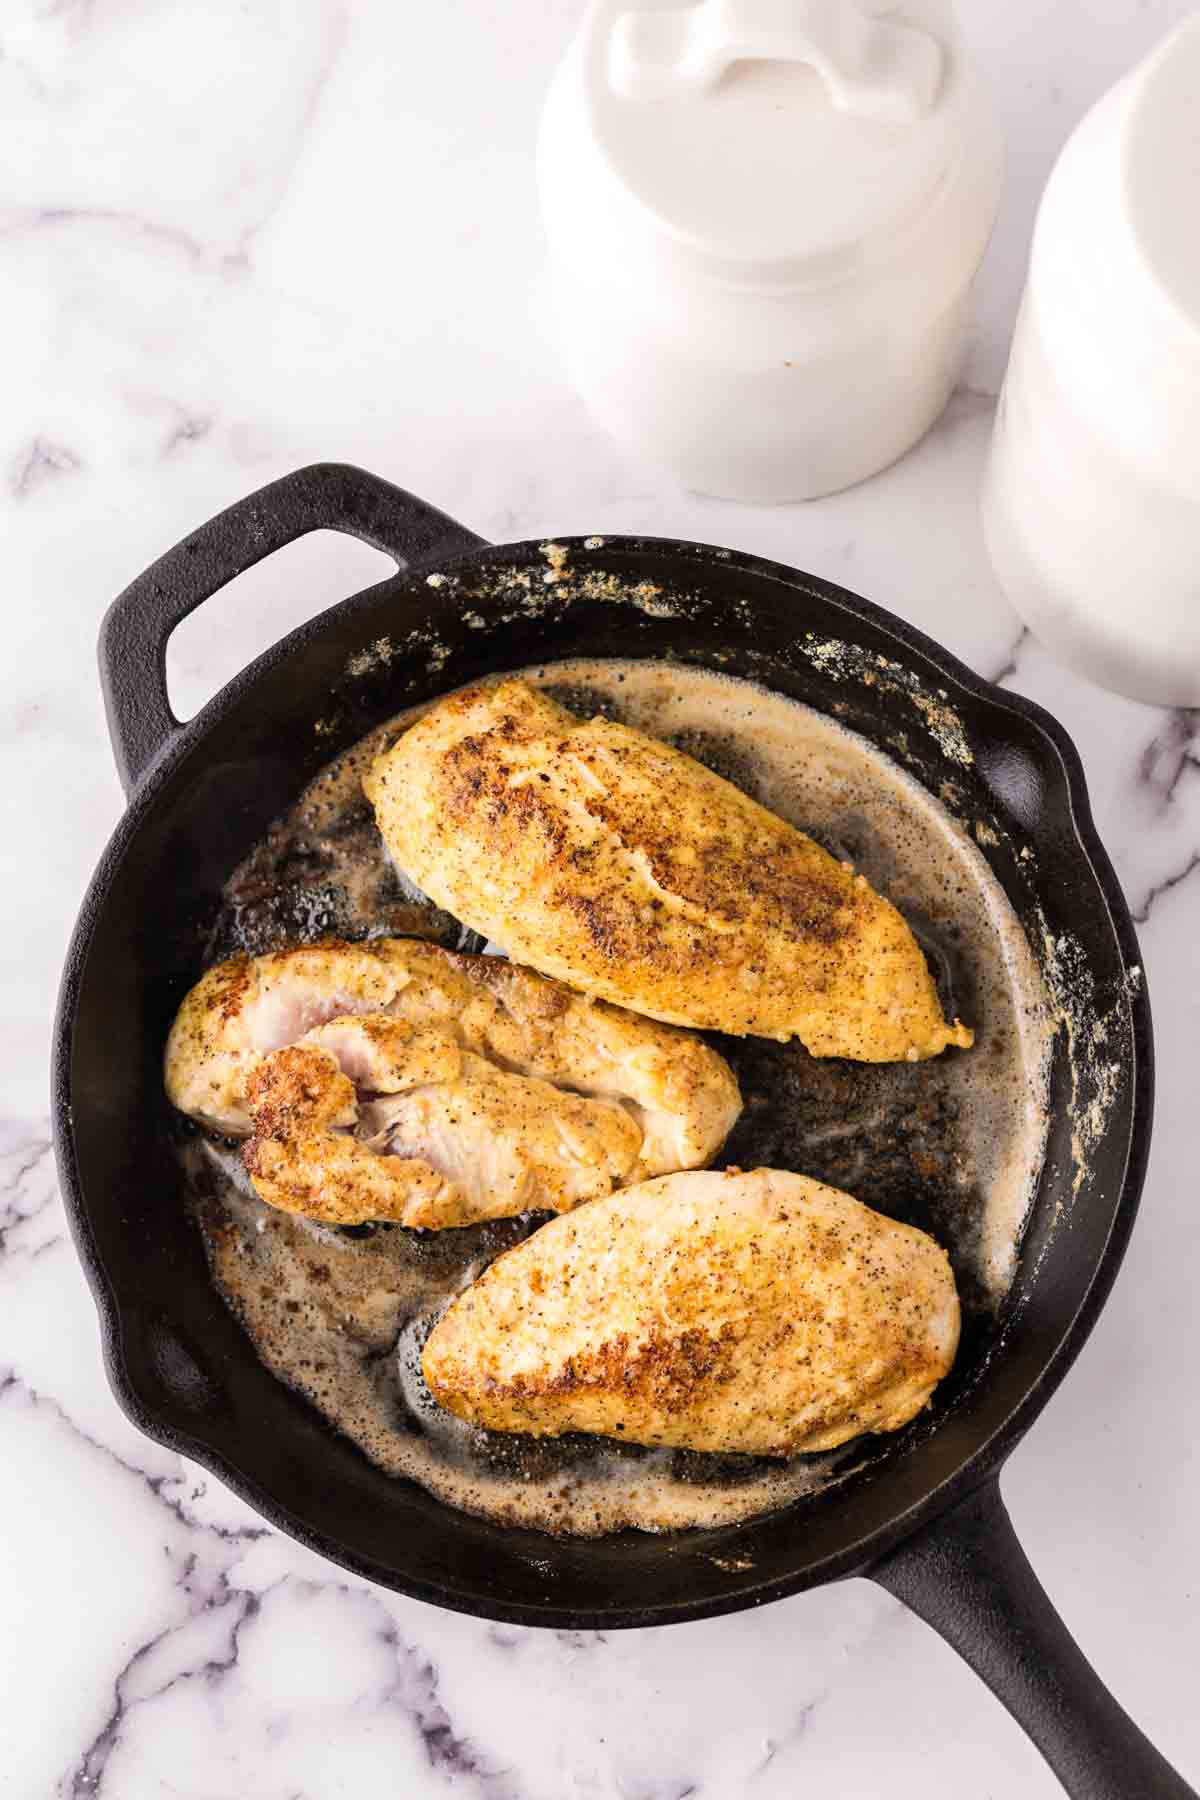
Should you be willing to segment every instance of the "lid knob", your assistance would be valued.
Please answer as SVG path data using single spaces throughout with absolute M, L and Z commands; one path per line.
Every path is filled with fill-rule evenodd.
M 811 66 L 823 80 L 835 109 L 900 123 L 913 121 L 932 107 L 941 81 L 942 49 L 935 39 L 917 28 L 868 16 L 854 0 L 702 0 L 684 9 L 627 12 L 616 18 L 610 42 L 609 78 L 615 90 L 627 99 L 650 100 L 714 88 L 732 64 L 746 60 L 798 62 Z

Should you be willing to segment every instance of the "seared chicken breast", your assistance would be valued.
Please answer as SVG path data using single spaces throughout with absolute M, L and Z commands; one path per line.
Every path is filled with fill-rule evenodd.
M 333 1223 L 391 1219 L 422 1228 L 462 1225 L 532 1209 L 562 1210 L 666 1170 L 699 1166 L 714 1157 L 741 1109 L 736 1081 L 720 1056 L 690 1035 L 587 999 L 499 958 L 458 955 L 415 940 L 378 940 L 354 945 L 336 941 L 220 964 L 205 975 L 183 1002 L 168 1040 L 164 1070 L 168 1097 L 177 1108 L 217 1131 L 250 1139 L 243 1154 L 258 1194 L 272 1205 Z
M 599 717 L 584 722 L 522 682 L 512 678 L 446 696 L 375 761 L 363 783 L 393 860 L 434 900 L 532 966 L 597 997 L 660 1020 L 735 1034 L 800 1039 L 812 1054 L 877 1062 L 925 1058 L 973 1040 L 966 1026 L 946 1023 L 924 955 L 901 915 L 850 868 L 693 759 L 630 727 Z
M 640 1444 L 779 1457 L 830 1449 L 861 1433 L 898 1430 L 923 1408 L 953 1362 L 959 1337 L 959 1303 L 948 1258 L 933 1239 L 803 1175 L 766 1170 L 679 1173 L 623 1190 L 548 1225 L 496 1261 L 442 1315 L 423 1351 L 423 1370 L 434 1399 L 460 1417 L 488 1429 L 549 1436 L 581 1430 Z

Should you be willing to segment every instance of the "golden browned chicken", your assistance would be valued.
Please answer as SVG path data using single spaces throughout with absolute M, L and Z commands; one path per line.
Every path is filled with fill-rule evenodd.
M 168 1039 L 164 1072 L 168 1097 L 181 1111 L 226 1134 L 251 1137 L 243 1156 L 260 1196 L 277 1207 L 336 1223 L 392 1218 L 423 1229 L 466 1224 L 536 1208 L 560 1211 L 653 1174 L 704 1164 L 715 1155 L 741 1109 L 736 1083 L 723 1058 L 690 1035 L 588 999 L 500 958 L 459 955 L 412 939 L 328 943 L 223 963 L 208 972 L 185 998 Z
M 860 1433 L 897 1430 L 922 1409 L 955 1358 L 961 1317 L 949 1259 L 930 1236 L 878 1214 L 845 1194 L 793 1173 L 732 1171 L 677 1174 L 627 1189 L 551 1223 L 491 1265 L 449 1308 L 426 1342 L 422 1366 L 434 1399 L 465 1420 L 491 1429 L 551 1436 L 579 1430 L 642 1444 L 781 1457 L 832 1448 Z
M 655 1018 L 689 1026 L 802 1041 L 813 1054 L 879 1062 L 924 1058 L 973 1040 L 966 1026 L 946 1023 L 922 951 L 899 913 L 846 865 L 694 760 L 643 733 L 600 717 L 584 722 L 515 678 L 445 697 L 376 760 L 363 783 L 392 857 L 436 902 L 531 965 L 594 995 Z

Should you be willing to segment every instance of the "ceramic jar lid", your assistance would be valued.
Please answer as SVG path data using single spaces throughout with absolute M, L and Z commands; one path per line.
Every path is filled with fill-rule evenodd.
M 937 0 L 909 0 L 903 11 L 879 18 L 857 0 L 703 0 L 667 7 L 614 0 L 594 10 L 585 70 L 592 131 L 613 172 L 659 227 L 699 261 L 732 275 L 784 280 L 825 279 L 885 253 L 897 235 L 929 206 L 960 161 L 973 130 L 970 96 L 948 9 Z
M 1178 26 L 1147 59 L 1103 98 L 1077 129 L 1052 173 L 1041 204 L 1033 240 L 1027 300 L 1056 383 L 1100 437 L 1157 483 L 1200 498 L 1200 141 L 1200 13 Z
M 1159 329 L 1170 331 L 1172 350 L 1191 361 L 1195 373 L 1200 376 L 1200 13 L 1181 23 L 1144 70 L 1126 127 L 1123 212 L 1137 254 L 1161 308 L 1155 320 Z

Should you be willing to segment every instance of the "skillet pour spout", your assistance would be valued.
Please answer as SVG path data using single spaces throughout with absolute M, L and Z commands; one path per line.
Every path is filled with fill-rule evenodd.
M 63 975 L 56 1028 L 53 1101 L 58 1164 L 73 1233 L 98 1305 L 109 1380 L 124 1411 L 148 1435 L 209 1468 L 275 1525 L 341 1565 L 407 1595 L 486 1618 L 562 1629 L 644 1627 L 731 1612 L 845 1576 L 869 1574 L 931 1623 L 974 1667 L 1034 1739 L 1076 1800 L 1174 1799 L 1192 1794 L 1106 1691 L 1072 1640 L 1019 1549 L 996 1485 L 1003 1463 L 1065 1375 L 1104 1305 L 1133 1225 L 1147 1160 L 1152 1108 L 1151 1018 L 1130 913 L 1092 825 L 1080 759 L 1063 729 L 1039 707 L 982 681 L 921 633 L 842 588 L 783 565 L 713 547 L 640 537 L 577 540 L 492 546 L 423 501 L 359 469 L 324 464 L 297 471 L 241 501 L 180 543 L 114 601 L 101 630 L 100 665 L 114 753 L 130 801 L 84 900 Z M 224 880 L 279 814 L 330 760 L 400 710 L 497 671 L 578 658 L 652 658 L 738 674 L 835 717 L 892 755 L 966 822 L 988 821 L 985 852 L 1036 949 L 1066 933 L 1107 1030 L 1108 1083 L 1055 1042 L 1048 1150 L 1005 1317 L 926 1413 L 842 1482 L 773 1514 L 668 1540 L 631 1533 L 589 1540 L 545 1537 L 450 1510 L 410 1482 L 390 1479 L 269 1373 L 212 1289 L 201 1245 L 183 1207 L 161 1089 L 161 1050 L 174 1009 L 196 974 L 197 931 L 215 916 Z M 176 625 L 238 574 L 297 537 L 332 527 L 389 552 L 397 573 L 310 621 L 255 660 L 186 725 L 173 718 L 165 684 L 165 646 Z M 1071 1137 L 1086 1116 L 1091 1136 L 1085 1167 L 1072 1163 Z

